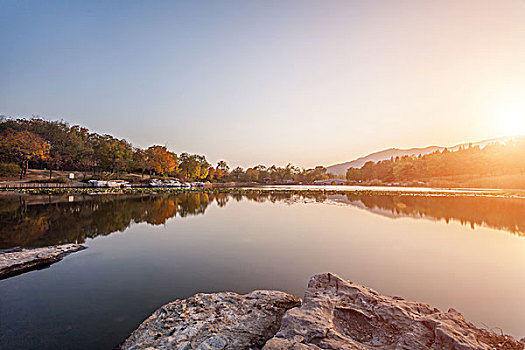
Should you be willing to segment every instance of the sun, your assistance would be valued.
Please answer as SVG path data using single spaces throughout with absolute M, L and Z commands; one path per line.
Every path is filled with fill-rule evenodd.
M 506 103 L 500 106 L 497 115 L 498 120 L 497 121 L 501 133 L 508 136 L 521 135 L 525 134 L 525 101 L 521 102 Z
M 500 129 L 503 134 L 510 136 L 524 134 L 525 128 L 525 117 L 520 117 L 513 115 L 502 116 L 500 122 Z

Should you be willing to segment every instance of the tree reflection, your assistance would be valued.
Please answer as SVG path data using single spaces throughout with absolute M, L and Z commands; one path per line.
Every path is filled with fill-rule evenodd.
M 123 231 L 134 223 L 146 222 L 151 225 L 160 225 L 178 214 L 181 217 L 203 214 L 210 203 L 215 199 L 207 194 L 166 194 L 164 195 L 133 195 L 127 196 L 121 195 L 115 196 L 107 195 L 74 197 L 73 201 L 69 202 L 69 197 L 61 200 L 54 199 L 51 203 L 43 196 L 11 196 L 0 198 L 0 223 L 0 248 L 6 248 L 16 246 L 35 247 L 75 242 L 82 243 L 88 238 L 92 238 L 118 231 Z
M 122 195 L 64 196 L 64 197 L 16 195 L 0 196 L 0 248 L 8 248 L 16 246 L 33 247 L 77 242 L 82 243 L 88 239 L 118 231 L 123 231 L 133 224 L 143 222 L 153 225 L 161 225 L 171 218 L 204 214 L 207 208 L 214 203 L 221 208 L 226 206 L 231 198 L 236 202 L 247 200 L 259 203 L 268 202 L 274 203 L 331 202 L 343 203 L 362 208 L 374 213 L 392 218 L 401 217 L 425 218 L 434 220 L 455 221 L 473 227 L 484 226 L 525 236 L 525 200 L 516 198 L 463 196 L 438 196 L 352 193 L 332 195 L 321 192 L 301 193 L 286 191 L 248 191 L 244 193 L 197 193 Z
M 392 217 L 411 217 L 441 220 L 445 222 L 456 221 L 472 227 L 483 226 L 525 236 L 525 200 L 521 198 L 514 198 L 458 195 L 450 196 L 397 195 L 357 195 L 347 194 L 346 199 L 353 204 L 361 204 L 367 209 L 376 213 Z

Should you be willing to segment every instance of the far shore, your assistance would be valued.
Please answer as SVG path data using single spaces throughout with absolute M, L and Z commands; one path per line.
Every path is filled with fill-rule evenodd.
M 223 193 L 249 195 L 264 192 L 276 192 L 300 195 L 310 193 L 318 193 L 326 195 L 345 195 L 349 193 L 365 195 L 415 196 L 465 196 L 519 198 L 525 198 L 525 190 L 501 189 L 480 189 L 458 188 L 436 188 L 389 186 L 354 186 L 350 185 L 342 186 L 292 185 L 261 185 L 249 183 L 222 185 L 209 188 L 167 188 L 159 187 L 155 188 L 147 187 L 117 188 L 68 187 L 58 188 L 54 187 L 22 188 L 0 188 L 0 195 L 75 195 L 119 195 L 177 193 L 211 193 L 215 194 Z
M 90 188 L 89 179 L 102 179 L 110 181 L 124 181 L 132 188 L 149 188 L 152 181 L 166 181 L 188 183 L 197 182 L 206 183 L 208 187 L 217 188 L 286 186 L 318 186 L 339 188 L 354 187 L 374 188 L 383 187 L 387 188 L 447 190 L 492 191 L 525 191 L 525 174 L 515 174 L 483 176 L 463 175 L 434 177 L 402 182 L 384 182 L 379 180 L 351 181 L 339 176 L 329 174 L 322 180 L 304 182 L 282 178 L 266 178 L 262 181 L 249 181 L 236 179 L 222 180 L 191 179 L 135 173 L 125 173 L 66 171 L 53 170 L 51 178 L 49 170 L 33 169 L 28 169 L 27 175 L 21 180 L 17 177 L 0 177 L 0 192 L 7 189 L 24 188 Z

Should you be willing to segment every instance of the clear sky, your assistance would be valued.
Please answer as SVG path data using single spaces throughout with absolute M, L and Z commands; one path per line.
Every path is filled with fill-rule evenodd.
M 61 119 L 127 139 L 137 145 L 165 144 L 177 153 L 185 151 L 204 154 L 213 162 L 224 158 L 230 165 L 283 164 L 290 162 L 306 167 L 343 162 L 382 148 L 453 144 L 525 132 L 525 0 L 359 1 L 115 1 L 0 1 L 0 114 L 23 117 L 35 114 L 51 119 Z

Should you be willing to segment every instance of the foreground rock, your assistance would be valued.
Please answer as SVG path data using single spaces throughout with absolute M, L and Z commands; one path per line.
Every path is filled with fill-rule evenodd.
M 265 344 L 264 350 L 307 349 L 453 349 L 523 349 L 525 345 L 508 336 L 500 335 L 476 327 L 455 310 L 451 309 L 447 312 L 442 312 L 426 304 L 404 300 L 398 297 L 385 297 L 368 288 L 346 281 L 335 275 L 327 273 L 314 276 L 309 282 L 302 307 L 289 310 L 283 318 L 279 333 Z
M 265 291 L 261 290 L 242 295 L 229 292 L 210 294 L 198 294 L 187 299 L 175 301 L 165 305 L 156 311 L 140 325 L 138 329 L 121 345 L 122 349 L 225 349 L 259 349 L 278 331 L 282 316 L 287 310 L 300 305 L 300 300 L 289 294 L 277 291 Z
M 256 291 L 246 295 L 240 295 L 232 293 L 199 294 L 184 300 L 177 300 L 160 308 L 137 329 L 122 345 L 122 349 L 259 349 L 270 350 L 367 349 L 448 349 L 453 350 L 488 349 L 523 350 L 525 345 L 507 336 L 478 328 L 453 309 L 443 312 L 426 304 L 404 300 L 398 297 L 383 296 L 368 288 L 346 281 L 335 275 L 327 273 L 312 277 L 306 291 L 303 304 L 299 307 L 299 299 L 283 292 L 271 291 Z
M 4 279 L 16 275 L 35 269 L 46 267 L 60 260 L 65 256 L 71 253 L 84 249 L 84 246 L 77 244 L 68 244 L 32 249 L 13 249 L 0 252 L 0 279 Z

